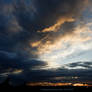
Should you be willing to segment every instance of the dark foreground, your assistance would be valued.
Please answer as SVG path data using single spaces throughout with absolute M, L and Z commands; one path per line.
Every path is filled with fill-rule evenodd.
M 67 86 L 60 86 L 62 87 L 58 86 L 54 87 L 56 86 L 52 87 L 54 86 L 42 86 L 44 87 L 37 86 L 31 87 L 33 86 L 22 86 L 24 85 L 20 86 L 10 86 L 2 85 L 4 86 L 0 86 L 0 89 L 5 90 L 9 91 L 7 90 L 18 91 L 16 90 L 21 91 L 26 91 L 31 92 L 29 91 L 34 92 L 40 92 L 38 91 L 45 92 L 81 92 L 86 91 L 87 92 L 92 91 L 92 87 L 81 87 Z

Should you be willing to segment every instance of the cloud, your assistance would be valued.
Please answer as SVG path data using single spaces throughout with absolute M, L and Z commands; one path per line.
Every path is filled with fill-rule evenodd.
M 67 76 L 74 76 L 78 74 L 78 76 L 81 76 L 81 74 L 86 74 L 86 72 L 89 76 L 89 71 L 91 71 L 91 69 L 85 70 L 72 70 L 64 69 L 66 68 L 56 70 L 52 69 L 47 69 L 49 70 L 44 69 L 49 65 L 47 63 L 56 65 L 56 63 L 53 63 L 48 60 L 48 62 L 46 62 L 42 59 L 43 60 L 40 60 L 40 56 L 41 54 L 43 58 L 44 53 L 50 53 L 59 49 L 59 50 L 63 48 L 64 47 L 65 52 L 63 53 L 62 51 L 63 56 L 71 55 L 72 52 L 69 50 L 65 51 L 69 45 L 67 47 L 67 43 L 66 46 L 65 45 L 65 41 L 66 43 L 69 41 L 71 42 L 69 44 L 75 43 L 75 39 L 77 43 L 78 42 L 84 42 L 90 40 L 89 34 L 85 36 L 82 36 L 79 34 L 83 32 L 84 32 L 85 26 L 84 29 L 83 29 L 79 27 L 81 20 L 81 18 L 79 18 L 83 13 L 87 4 L 87 0 L 82 1 L 80 0 L 75 0 L 77 1 L 71 0 L 22 0 L 0 0 L 0 73 L 1 81 L 6 79 L 4 78 L 8 77 L 11 78 L 11 82 L 15 83 L 19 83 L 26 81 L 44 81 L 50 79 L 54 77 Z M 84 64 L 82 65 L 77 65 L 79 66 L 83 66 L 84 68 Z M 51 55 L 50 54 L 46 55 L 51 57 Z M 79 28 L 83 31 L 80 32 Z M 68 73 L 66 75 L 65 71 L 66 72 Z M 66 51 L 70 51 L 69 53 Z M 72 43 L 71 40 L 71 38 L 72 39 Z M 46 59 L 48 59 L 47 56 Z M 76 74 L 74 73 L 77 72 Z
M 41 43 L 43 44 L 47 42 L 47 41 L 51 41 L 53 44 L 53 42 L 57 36 L 58 38 L 59 34 L 67 33 L 65 31 L 65 30 L 58 33 L 42 33 L 44 32 L 39 33 L 38 30 L 44 30 L 44 29 L 48 30 L 53 29 L 53 31 L 55 30 L 63 24 L 65 23 L 65 26 L 67 21 L 69 23 L 74 20 L 73 16 L 75 16 L 79 15 L 79 10 L 82 11 L 82 6 L 82 4 L 84 8 L 85 6 L 85 4 L 84 4 L 86 0 L 83 2 L 82 2 L 79 0 L 77 0 L 75 3 L 73 0 L 63 1 L 65 0 L 51 1 L 48 0 L 44 2 L 41 0 L 37 1 L 39 0 L 32 1 L 34 0 L 28 1 L 24 1 L 18 0 L 20 1 L 14 1 L 12 0 L 7 3 L 4 1 L 2 1 L 2 4 L 3 10 L 1 10 L 1 20 L 5 23 L 1 23 L 1 31 L 2 29 L 1 40 L 2 44 L 1 48 L 6 50 L 10 49 L 10 45 L 12 50 L 17 49 L 17 51 L 23 51 L 25 48 L 28 49 L 33 52 L 37 50 L 37 48 L 33 48 L 33 46 L 30 46 L 29 42 L 31 43 L 39 41 L 42 39 L 43 39 Z M 8 13 L 8 16 L 6 16 L 6 13 Z M 72 4 L 74 6 L 71 6 L 71 5 Z M 73 25 L 74 23 L 70 24 Z M 63 28 L 68 27 L 66 26 Z M 32 54 L 34 53 L 29 52 Z M 7 22 L 7 23 L 5 22 L 6 20 Z M 69 31 L 67 30 L 66 30 L 67 32 Z M 4 40 L 8 39 L 7 40 L 7 41 Z M 74 7 L 74 9 L 72 8 L 73 7 Z M 81 9 L 79 9 L 80 7 Z M 6 35 L 7 33 L 7 37 Z M 35 54 L 34 56 L 36 56 Z
M 43 66 L 44 68 L 47 64 L 41 61 L 35 60 L 24 60 L 23 62 L 23 59 L 19 59 L 17 55 L 17 59 L 15 55 L 12 58 L 10 54 L 13 54 L 11 53 L 6 54 L 8 53 L 6 52 L 1 52 L 0 55 L 3 55 L 1 56 L 0 57 L 0 62 L 2 59 L 2 63 L 1 61 L 0 64 L 2 67 L 1 67 L 2 69 L 0 71 L 0 77 L 7 78 L 7 77 L 10 78 L 10 83 L 13 85 L 17 85 L 21 84 L 25 82 L 35 82 L 46 81 L 50 82 L 55 81 L 53 82 L 57 82 L 61 81 L 54 78 L 59 77 L 63 77 L 67 76 L 67 79 L 69 76 L 71 80 L 73 78 L 71 77 L 76 76 L 81 77 L 78 80 L 84 82 L 86 80 L 92 80 L 91 78 L 91 74 L 90 73 L 92 70 L 91 64 L 92 65 L 90 61 L 83 62 L 71 63 L 65 66 L 68 66 L 64 68 L 64 67 L 56 69 L 49 69 L 47 70 L 43 68 Z M 72 69 L 72 67 L 76 67 L 79 66 L 87 68 L 88 69 Z M 0 83 L 1 82 L 2 84 L 2 81 L 6 80 L 5 79 L 1 79 Z M 66 78 L 64 78 L 63 82 L 67 82 L 66 81 Z M 71 67 L 71 69 L 66 68 L 68 67 Z M 82 80 L 83 76 L 85 76 L 84 80 L 83 78 Z M 67 81 L 71 81 L 69 80 L 67 80 Z M 76 82 L 76 79 L 74 79 L 75 80 Z M 41 68 L 42 67 L 42 70 Z M 66 72 L 68 73 L 65 73 Z
M 84 25 L 79 25 L 75 27 L 74 28 L 75 31 L 71 34 L 63 36 L 62 35 L 57 38 L 57 40 L 52 43 L 53 42 L 48 41 L 45 43 L 43 45 L 41 41 L 43 40 L 37 42 L 39 43 L 39 44 L 34 45 L 38 47 L 38 52 L 34 54 L 38 54 L 40 59 L 47 62 L 50 67 L 54 67 L 54 68 L 58 66 L 61 67 L 64 63 L 75 62 L 81 60 L 91 60 L 91 58 L 89 54 L 92 49 L 91 47 L 92 43 L 91 44 L 92 37 L 91 32 L 91 28 L 89 28 L 88 24 Z M 35 42 L 33 43 L 35 44 Z
M 45 62 L 37 61 L 39 60 L 34 60 L 24 59 L 23 57 L 19 57 L 16 53 L 12 53 L 8 52 L 0 51 L 0 75 L 16 74 L 19 73 L 23 72 L 23 71 L 28 69 L 28 70 L 32 71 L 31 70 L 37 66 L 38 68 L 38 65 L 41 69 L 41 66 L 45 66 L 47 64 Z
M 75 69 L 61 68 L 54 70 L 37 70 L 35 71 L 34 69 L 33 73 L 32 71 L 33 77 L 29 74 L 30 78 L 31 78 L 33 79 L 28 81 L 33 82 L 42 82 L 40 81 L 45 82 L 43 81 L 48 82 L 73 82 L 71 83 L 75 82 L 76 84 L 76 81 L 80 81 L 78 82 L 82 81 L 80 82 L 91 81 L 92 80 L 91 76 L 92 76 L 90 73 L 92 70 L 92 66 L 91 68 L 89 67 L 90 68 L 86 67 L 89 69 Z M 90 63 L 88 62 L 87 62 L 85 63 L 84 64 L 84 65 L 80 65 L 85 67 L 87 66 L 84 66 L 86 63 Z M 71 63 L 69 64 L 70 65 L 71 65 Z M 62 79 L 63 76 L 63 81 Z M 76 64 L 78 64 L 77 62 Z M 69 66 L 71 67 L 73 66 L 71 66 Z M 68 73 L 65 73 L 66 72 Z
M 89 69 L 87 68 L 92 68 L 92 62 L 88 61 L 89 62 L 77 62 L 69 64 L 68 66 L 72 68 L 76 68 L 77 69 L 76 67 L 80 67 L 78 66 L 86 68 Z
M 63 18 L 62 18 L 58 20 L 57 23 L 52 26 L 48 28 L 43 29 L 42 32 L 52 32 L 50 31 L 55 32 L 57 32 L 60 28 L 61 25 L 65 22 L 73 22 L 75 20 L 71 18 L 72 19 L 67 18 L 69 19 Z M 39 32 L 39 31 L 38 30 L 38 32 Z

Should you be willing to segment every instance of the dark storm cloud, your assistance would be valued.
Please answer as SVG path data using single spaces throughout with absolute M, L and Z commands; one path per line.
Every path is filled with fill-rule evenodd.
M 2 51 L 0 51 L 0 69 L 1 67 L 0 71 L 3 71 L 9 69 L 7 68 L 18 69 L 24 69 L 22 70 L 27 69 L 31 69 L 36 66 L 44 66 L 47 64 L 43 62 L 42 61 L 34 60 L 31 59 L 31 60 L 26 59 L 28 58 L 24 59 L 24 57 L 19 56 L 15 53 L 6 52 Z
M 90 62 L 78 62 L 69 64 L 69 67 L 76 67 L 80 66 L 86 68 L 91 68 L 92 66 L 92 62 L 88 61 Z
M 34 73 L 32 69 L 38 67 L 40 67 L 41 69 L 41 67 L 46 65 L 46 63 L 38 60 L 31 60 L 33 59 L 30 60 L 26 58 L 25 60 L 25 58 L 21 56 L 16 54 L 17 53 L 13 53 L 2 51 L 0 51 L 0 82 L 1 84 L 3 80 L 4 82 L 6 78 L 10 78 L 11 80 L 11 82 L 16 81 L 19 83 L 18 81 L 20 80 L 20 84 L 22 82 L 23 83 L 25 81 L 33 79 L 30 77 L 37 77 L 37 73 L 38 75 L 37 71 L 35 75 L 35 71 Z M 18 74 L 16 73 L 21 70 L 22 71 Z M 29 74 L 30 78 L 27 78 Z M 38 70 L 39 72 L 39 69 Z
M 21 25 L 19 26 L 22 26 L 26 31 L 31 32 L 30 36 L 35 38 L 31 40 L 37 40 L 37 38 L 40 39 L 38 38 L 42 38 L 48 34 L 37 33 L 37 30 L 41 30 L 45 28 L 49 27 L 54 24 L 56 23 L 56 21 L 60 18 L 64 18 L 62 17 L 67 18 L 78 17 L 81 11 L 84 4 L 84 2 L 82 2 L 79 0 L 73 1 L 75 0 L 56 0 L 58 1 L 54 0 L 55 1 L 51 0 L 45 0 L 47 1 L 39 0 L 35 0 L 31 2 L 32 4 L 33 5 L 29 4 L 33 7 L 29 7 L 24 3 L 26 2 L 21 1 L 17 1 L 20 2 L 16 5 L 15 6 L 15 14 L 19 24 Z
M 71 76 L 79 74 L 81 77 L 82 71 L 85 75 L 86 72 L 88 74 L 92 71 L 90 70 L 84 70 L 86 71 L 78 70 L 59 69 L 55 71 L 53 70 L 35 70 L 32 68 L 39 67 L 43 67 L 47 65 L 47 64 L 42 61 L 35 60 L 37 57 L 31 52 L 34 51 L 38 48 L 34 48 L 30 46 L 29 45 L 30 42 L 38 41 L 42 39 L 48 35 L 49 34 L 48 38 L 43 41 L 46 42 L 49 37 L 53 37 L 49 40 L 51 41 L 55 40 L 59 35 L 60 34 L 64 33 L 65 35 L 67 32 L 71 33 L 71 30 L 69 31 L 68 29 L 73 29 L 75 26 L 75 22 L 70 22 L 72 23 L 66 21 L 63 25 L 62 30 L 63 28 L 63 33 L 62 31 L 55 33 L 51 32 L 43 33 L 42 30 L 51 26 L 54 25 L 59 18 L 72 18 L 77 19 L 79 16 L 82 10 L 85 5 L 83 4 L 85 0 L 84 1 L 80 0 L 0 0 L 0 75 L 4 74 L 5 73 L 9 73 L 8 76 L 9 77 L 13 80 L 12 81 L 16 80 L 24 81 L 35 81 L 48 80 L 49 78 L 61 76 Z M 15 69 L 22 69 L 23 71 L 22 73 L 17 76 L 11 73 Z M 39 30 L 42 32 L 37 32 Z M 34 58 L 34 59 L 31 58 L 35 57 Z M 64 73 L 68 72 L 67 73 L 67 74 Z
M 56 21 L 60 18 L 67 18 L 78 17 L 78 16 L 80 13 L 84 4 L 84 2 L 79 0 L 73 1 L 75 0 L 53 0 L 44 0 L 46 1 L 40 0 L 30 0 L 32 1 L 26 0 L 27 1 L 21 0 L 15 0 L 17 1 L 11 0 L 9 3 L 9 0 L 8 0 L 6 4 L 6 1 L 0 1 L 1 2 L 0 11 L 1 9 L 0 14 L 1 17 L 0 22 L 0 37 L 1 43 L 0 48 L 3 49 L 14 51 L 15 47 L 18 52 L 21 49 L 23 52 L 24 48 L 30 48 L 30 50 L 33 50 L 33 47 L 32 49 L 30 45 L 29 47 L 29 42 L 39 41 L 40 40 L 47 36 L 49 34 L 48 38 L 47 39 L 52 36 L 52 41 L 56 39 L 53 39 L 53 37 L 56 38 L 60 33 L 42 33 L 36 32 L 39 30 L 43 30 L 43 29 L 51 26 L 56 23 Z M 67 33 L 69 31 L 65 29 L 64 30 L 61 34 L 63 33 Z M 72 23 L 68 25 L 72 27 L 72 26 L 76 23 Z M 66 27 L 68 30 L 67 25 L 66 23 L 64 28 Z M 43 41 L 46 42 L 46 39 Z M 65 32 L 66 30 L 67 32 Z M 36 51 L 36 48 L 35 49 Z

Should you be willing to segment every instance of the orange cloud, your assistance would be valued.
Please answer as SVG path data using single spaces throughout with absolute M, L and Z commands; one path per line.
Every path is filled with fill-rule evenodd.
M 57 23 L 49 27 L 42 30 L 43 31 L 37 31 L 40 32 L 44 32 L 42 33 L 49 32 L 56 32 L 60 29 L 61 25 L 65 23 L 66 22 L 73 22 L 75 20 L 72 18 L 61 18 L 56 22 Z

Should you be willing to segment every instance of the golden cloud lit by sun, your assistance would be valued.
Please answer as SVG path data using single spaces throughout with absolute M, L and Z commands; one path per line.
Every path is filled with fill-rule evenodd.
M 61 25 L 65 23 L 66 22 L 72 22 L 76 20 L 72 18 L 62 18 L 60 19 L 56 22 L 57 23 L 49 27 L 42 30 L 43 31 L 37 31 L 40 32 L 44 32 L 42 33 L 47 32 L 56 32 L 60 29 Z
M 85 25 L 86 26 L 81 27 L 79 26 L 74 29 L 75 31 L 71 34 L 62 36 L 62 35 L 57 38 L 52 44 L 52 42 L 47 40 L 43 45 L 43 42 L 42 41 L 47 39 L 50 37 L 48 36 L 47 36 L 40 40 L 29 44 L 33 47 L 37 47 L 38 49 L 38 53 L 41 54 L 39 53 L 50 52 L 48 51 L 52 50 L 54 49 L 52 48 L 57 49 L 64 47 L 63 44 L 63 43 L 68 42 L 72 42 L 73 44 L 77 42 L 84 42 L 92 39 L 92 34 L 91 36 L 92 33 L 90 29 Z

